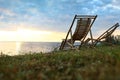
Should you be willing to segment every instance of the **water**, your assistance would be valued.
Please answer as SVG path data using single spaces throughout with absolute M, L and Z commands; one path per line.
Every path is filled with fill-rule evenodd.
M 54 49 L 60 45 L 60 43 L 58 42 L 0 42 L 0 52 L 1 54 L 14 55 L 19 55 L 20 54 L 32 52 L 32 53 L 37 52 L 35 53 L 39 52 L 43 52 L 44 53 L 53 51 Z

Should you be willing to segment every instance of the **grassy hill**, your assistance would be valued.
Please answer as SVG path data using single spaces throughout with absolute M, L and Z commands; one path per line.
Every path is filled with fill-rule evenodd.
M 83 48 L 80 50 L 75 50 L 63 51 L 53 52 L 45 54 L 39 53 L 28 54 L 15 56 L 11 56 L 1 55 L 0 60 L 0 80 L 120 80 L 120 46 L 100 46 L 102 47 L 92 48 L 94 49 L 88 48 Z

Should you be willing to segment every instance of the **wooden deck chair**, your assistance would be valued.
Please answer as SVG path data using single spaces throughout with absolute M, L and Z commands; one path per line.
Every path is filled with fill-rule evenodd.
M 101 35 L 97 38 L 93 44 L 95 44 L 92 46 L 96 46 L 98 42 L 99 42 L 103 39 L 107 38 L 107 37 L 111 36 L 111 34 L 115 31 L 118 26 L 119 28 L 119 23 L 117 23 L 111 27 L 107 30 Z
M 115 31 L 118 26 L 119 28 L 119 23 L 117 23 L 111 27 L 102 34 L 96 39 L 92 39 L 94 40 L 92 47 L 93 45 L 94 47 L 98 44 L 97 43 L 106 38 L 110 36 L 111 36 L 111 34 Z M 85 42 L 86 45 L 91 39 L 89 37 Z
M 79 47 L 82 45 L 89 31 L 92 39 L 91 25 L 92 26 L 94 22 L 97 17 L 97 15 L 93 16 L 95 15 L 75 15 L 75 16 L 69 29 L 65 39 L 64 38 L 59 49 L 60 50 L 62 50 L 66 48 L 67 47 L 74 48 L 74 45 L 75 41 L 80 41 L 80 43 Z M 72 33 L 72 29 L 75 22 L 78 22 L 76 24 L 76 28 L 74 32 L 75 33 Z M 67 38 L 70 37 L 69 39 Z

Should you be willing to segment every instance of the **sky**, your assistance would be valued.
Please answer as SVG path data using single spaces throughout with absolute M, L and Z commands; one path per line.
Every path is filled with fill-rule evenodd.
M 94 37 L 96 37 L 100 35 L 104 31 L 116 23 L 120 23 L 120 0 L 0 0 L 0 41 L 38 41 L 49 42 L 60 41 L 65 37 L 70 26 L 72 21 L 75 14 L 84 15 L 98 15 L 98 16 L 92 28 L 92 30 Z M 120 28 L 117 28 L 117 29 L 114 34 L 119 36 L 120 32 Z

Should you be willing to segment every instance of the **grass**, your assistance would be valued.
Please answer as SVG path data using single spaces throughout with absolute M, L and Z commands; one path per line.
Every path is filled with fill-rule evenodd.
M 89 48 L 83 48 L 80 50 L 74 50 L 64 51 L 52 52 L 47 54 L 37 53 L 33 54 L 29 54 L 14 56 L 1 55 L 0 60 L 0 80 L 120 80 L 120 46 L 101 46 L 93 49 Z

